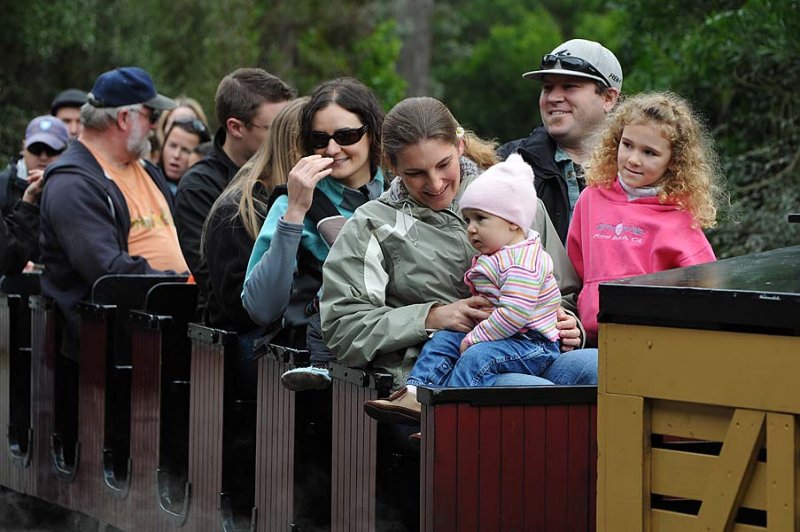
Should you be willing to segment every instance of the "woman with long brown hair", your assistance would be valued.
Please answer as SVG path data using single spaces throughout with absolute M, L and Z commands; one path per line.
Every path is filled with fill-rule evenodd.
M 241 296 L 247 262 L 266 215 L 269 196 L 275 187 L 284 183 L 291 169 L 301 157 L 300 136 L 300 118 L 302 109 L 309 98 L 300 98 L 290 102 L 276 117 L 273 123 L 269 141 L 263 144 L 257 153 L 239 171 L 231 183 L 217 200 L 210 211 L 203 233 L 202 249 L 209 268 L 208 295 L 205 320 L 209 325 L 241 332 L 260 330 L 259 326 L 252 321 L 242 305 Z
M 341 232 L 325 263 L 321 313 L 324 338 L 341 363 L 354 367 L 371 367 L 392 373 L 398 392 L 389 400 L 373 404 L 370 413 L 386 411 L 390 413 L 384 419 L 419 419 L 419 405 L 403 384 L 430 332 L 441 328 L 466 332 L 489 315 L 486 298 L 470 296 L 462 278 L 476 252 L 467 239 L 466 223 L 457 210 L 462 191 L 486 168 L 496 162 L 493 145 L 464 130 L 441 101 L 425 97 L 405 99 L 387 114 L 381 135 L 387 165 L 395 175 L 388 193 L 358 210 Z M 540 202 L 532 228 L 540 234 L 544 248 L 553 257 L 555 277 L 565 297 L 578 290 L 578 281 L 554 228 Z M 582 383 L 596 374 L 596 354 L 556 357 L 565 360 L 537 382 Z M 577 319 L 561 309 L 558 320 L 562 350 L 577 348 L 581 342 Z

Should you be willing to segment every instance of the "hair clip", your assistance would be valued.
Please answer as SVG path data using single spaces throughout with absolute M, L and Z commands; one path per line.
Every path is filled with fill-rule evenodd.
M 463 139 L 465 135 L 465 131 L 463 127 L 459 126 L 456 129 L 456 134 L 457 138 L 462 139 Z

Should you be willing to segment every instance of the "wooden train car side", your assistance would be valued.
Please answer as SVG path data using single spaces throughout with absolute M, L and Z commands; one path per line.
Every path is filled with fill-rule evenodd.
M 514 529 L 532 521 L 516 520 L 522 507 L 518 498 L 504 498 L 469 509 L 463 499 L 443 504 L 445 466 L 425 459 L 455 444 L 488 455 L 491 447 L 498 451 L 498 425 L 507 443 L 513 433 L 530 435 L 516 450 L 526 454 L 539 438 L 554 442 L 547 454 L 553 460 L 549 470 L 538 476 L 533 465 L 517 470 L 524 460 L 507 449 L 501 455 L 511 461 L 493 462 L 464 455 L 462 465 L 476 459 L 480 470 L 514 482 L 555 484 L 554 478 L 583 478 L 583 483 L 564 484 L 557 493 L 569 490 L 572 522 L 592 522 L 593 409 L 589 391 L 577 391 L 583 404 L 566 406 L 563 397 L 547 407 L 532 389 L 518 388 L 488 402 L 477 390 L 420 391 L 427 404 L 421 445 L 398 437 L 394 427 L 377 424 L 362 413 L 363 400 L 387 395 L 392 384 L 389 375 L 333 366 L 333 387 L 327 391 L 291 393 L 279 385 L 280 374 L 288 368 L 307 363 L 303 353 L 274 347 L 249 366 L 239 359 L 237 335 L 192 323 L 197 288 L 169 279 L 127 279 L 123 277 L 105 278 L 82 310 L 80 364 L 63 358 L 59 351 L 61 328 L 54 305 L 42 296 L 0 298 L 0 420 L 12 427 L 13 441 L 0 446 L 0 485 L 88 515 L 122 530 L 417 530 L 447 530 L 454 510 L 480 511 L 481 519 Z M 448 429 L 447 411 L 454 408 L 487 424 L 472 426 L 473 439 Z M 25 348 L 11 331 L 22 315 L 30 318 L 30 367 L 26 366 Z M 477 477 L 462 476 L 455 481 L 473 494 L 487 489 Z M 573 438 L 566 443 L 553 440 L 557 425 Z M 253 382 L 242 385 L 242 370 L 253 372 Z M 507 413 L 492 421 L 488 413 L 493 410 Z M 528 413 L 528 408 L 544 408 L 545 414 Z M 17 385 L 27 377 L 30 387 Z

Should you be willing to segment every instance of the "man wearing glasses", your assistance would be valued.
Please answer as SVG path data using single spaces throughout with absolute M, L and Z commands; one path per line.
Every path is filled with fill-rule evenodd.
M 201 315 L 205 308 L 208 289 L 208 268 L 202 256 L 200 246 L 204 224 L 211 207 L 239 170 L 257 151 L 267 139 L 271 125 L 275 117 L 296 95 L 296 90 L 279 78 L 259 68 L 240 68 L 225 76 L 218 85 L 215 97 L 215 109 L 219 127 L 215 134 L 212 153 L 189 168 L 178 183 L 176 198 L 176 221 L 181 248 L 199 289 L 198 309 Z
M 184 272 L 188 269 L 181 253 L 173 220 L 171 195 L 161 170 L 142 158 L 149 152 L 148 133 L 154 126 L 161 112 L 175 107 L 174 101 L 157 93 L 150 75 L 138 67 L 123 67 L 103 73 L 98 77 L 81 110 L 82 133 L 58 161 L 49 166 L 44 175 L 45 184 L 41 202 L 41 259 L 45 267 L 41 283 L 43 294 L 54 299 L 66 322 L 62 352 L 70 358 L 77 359 L 78 302 L 88 296 L 92 285 L 100 276 L 108 274 L 153 274 L 167 271 Z
M 536 192 L 542 200 L 563 243 L 577 198 L 585 185 L 581 165 L 585 163 L 592 148 L 587 145 L 594 130 L 617 103 L 622 87 L 623 73 L 619 62 L 613 53 L 599 43 L 582 39 L 573 39 L 560 45 L 542 58 L 540 69 L 522 74 L 525 79 L 541 80 L 539 110 L 543 125 L 536 128 L 528 137 L 509 142 L 498 149 L 498 156 L 502 159 L 517 151 L 534 170 Z
M 0 209 L 2 209 L 3 223 L 0 229 L 0 274 L 15 274 L 21 272 L 29 260 L 36 260 L 38 254 L 39 210 L 38 206 L 42 188 L 42 177 L 45 169 L 59 157 L 66 149 L 69 136 L 67 124 L 52 116 L 40 116 L 35 118 L 27 125 L 21 153 L 0 173 Z

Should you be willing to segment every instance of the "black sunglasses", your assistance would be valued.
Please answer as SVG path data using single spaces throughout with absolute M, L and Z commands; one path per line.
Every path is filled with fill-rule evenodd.
M 339 146 L 347 146 L 352 145 L 360 141 L 369 128 L 366 124 L 358 128 L 346 128 L 337 130 L 331 135 L 323 132 L 315 131 L 311 132 L 312 140 L 312 144 L 315 149 L 321 149 L 325 148 L 332 138 Z
M 42 153 L 46 153 L 47 157 L 53 157 L 60 154 L 66 149 L 56 150 L 47 145 L 43 143 L 35 143 L 25 148 L 28 152 L 37 157 L 41 156 Z
M 547 54 L 542 57 L 541 66 L 542 69 L 549 69 L 554 68 L 558 62 L 563 69 L 578 72 L 589 74 L 596 76 L 603 80 L 604 84 L 610 87 L 610 84 L 604 75 L 588 62 L 578 57 L 570 56 L 564 56 L 551 54 Z
M 198 135 L 201 139 L 201 141 L 205 142 L 210 140 L 210 135 L 206 126 L 201 120 L 197 119 L 181 118 L 182 119 L 177 119 L 171 124 L 170 130 L 176 126 L 178 126 L 191 133 Z
M 150 111 L 147 117 L 150 124 L 156 124 L 161 117 L 162 111 L 147 106 L 143 106 L 143 109 L 146 109 Z

